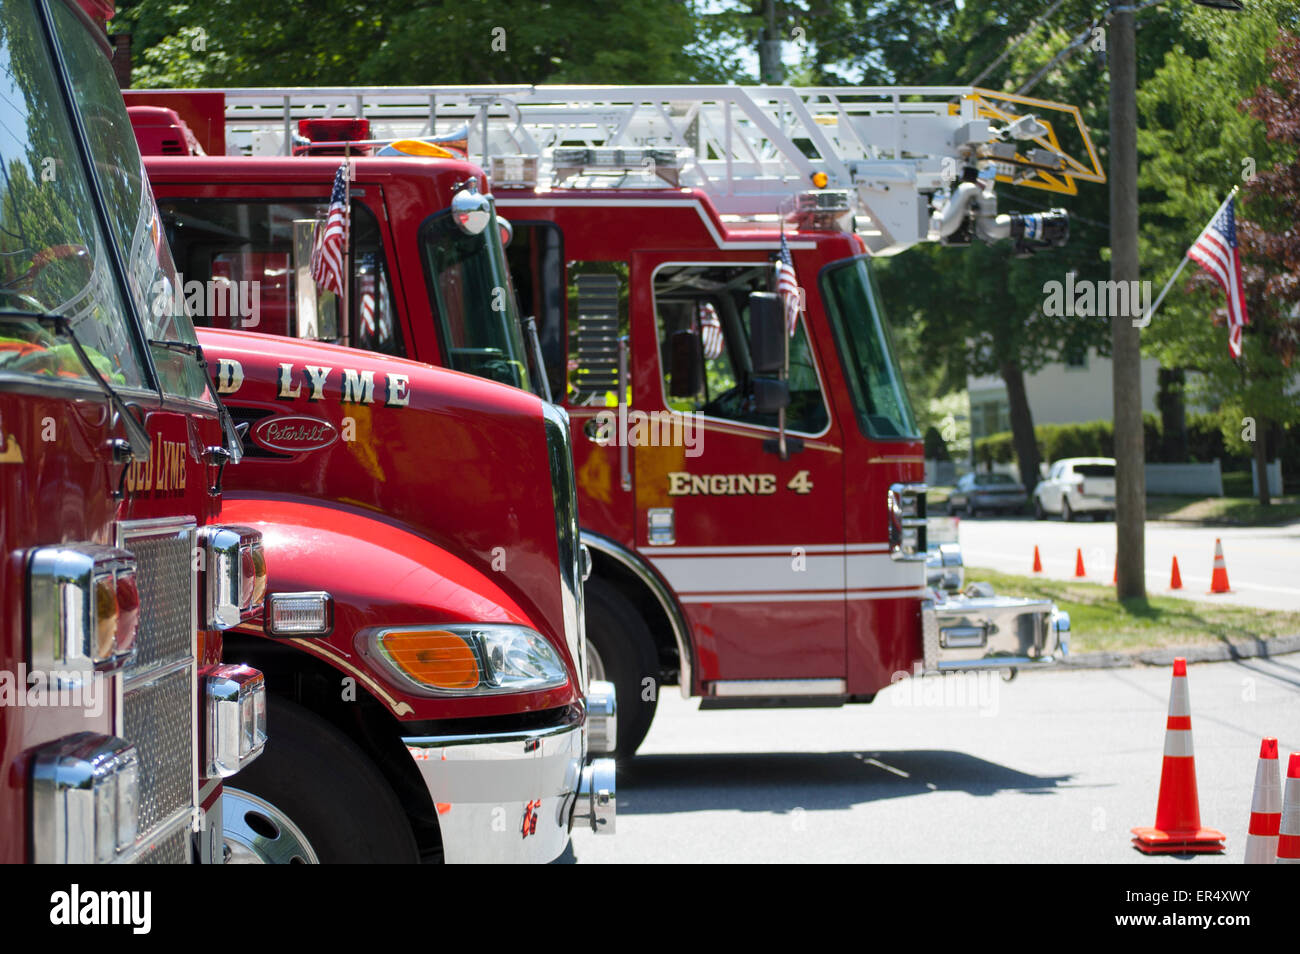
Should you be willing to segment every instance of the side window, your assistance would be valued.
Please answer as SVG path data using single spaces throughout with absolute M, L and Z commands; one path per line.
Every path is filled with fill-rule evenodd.
M 754 410 L 749 353 L 749 294 L 772 289 L 772 268 L 765 262 L 723 265 L 667 265 L 655 270 L 654 295 L 664 399 L 668 408 L 775 428 L 778 422 L 777 414 L 761 414 Z M 792 395 L 786 418 L 787 430 L 815 435 L 826 429 L 829 419 L 805 325 L 800 321 L 790 342 L 789 384 Z M 673 383 L 674 349 L 697 348 L 704 372 L 700 381 Z
M 564 261 L 561 230 L 552 223 L 521 223 L 512 220 L 513 237 L 506 249 L 507 261 L 522 315 L 536 319 L 539 340 L 551 393 L 557 401 L 565 395 L 567 381 L 566 370 Z
M 327 210 L 326 202 L 235 201 L 172 198 L 159 201 L 168 238 L 179 269 L 187 305 L 196 325 L 253 330 L 296 337 L 311 337 L 397 355 L 405 355 L 376 217 L 362 203 L 354 201 L 351 218 L 348 336 L 340 326 L 338 294 L 318 286 L 311 276 L 310 258 L 313 236 Z

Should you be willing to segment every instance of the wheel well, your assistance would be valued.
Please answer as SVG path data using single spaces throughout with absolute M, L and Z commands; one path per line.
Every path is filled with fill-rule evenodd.
M 302 706 L 332 724 L 354 741 L 367 755 L 392 788 L 407 814 L 423 860 L 440 859 L 442 850 L 441 837 L 434 806 L 418 770 L 400 742 L 402 725 L 358 680 L 344 685 L 345 675 L 323 661 L 292 646 L 263 637 L 227 632 L 224 639 L 224 657 L 252 665 L 264 673 L 268 693 Z M 268 726 L 269 737 L 274 740 L 274 722 Z M 345 692 L 356 697 L 344 699 Z
M 617 560 L 593 547 L 591 551 L 593 558 L 593 574 L 613 586 L 635 609 L 638 614 L 646 623 L 654 640 L 656 652 L 659 663 L 661 684 L 672 685 L 678 684 L 680 671 L 680 660 L 679 651 L 668 615 L 651 590 L 630 570 Z

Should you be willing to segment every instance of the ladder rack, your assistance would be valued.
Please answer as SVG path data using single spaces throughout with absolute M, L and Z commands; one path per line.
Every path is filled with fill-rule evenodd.
M 289 153 L 299 118 L 365 117 L 374 139 L 419 138 L 463 134 L 470 155 L 488 170 L 494 157 L 538 156 L 538 186 L 563 186 L 564 163 L 556 163 L 555 149 L 651 150 L 677 165 L 669 182 L 703 190 L 721 214 L 739 216 L 775 215 L 792 210 L 796 195 L 817 188 L 850 192 L 857 228 L 877 254 L 891 254 L 933 236 L 929 218 L 960 179 L 976 177 L 989 191 L 995 181 L 1075 195 L 1078 181 L 1106 181 L 1093 144 L 1077 107 L 972 87 L 562 86 L 494 86 L 225 89 L 227 141 L 240 153 Z

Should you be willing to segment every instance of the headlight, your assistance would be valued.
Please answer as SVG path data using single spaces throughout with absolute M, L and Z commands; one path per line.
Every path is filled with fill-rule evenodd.
M 244 526 L 212 526 L 201 529 L 201 544 L 204 548 L 204 565 L 206 584 L 203 589 L 206 598 L 203 616 L 204 628 L 220 630 L 230 629 L 260 612 L 266 588 L 266 564 L 260 531 Z
M 279 592 L 268 594 L 263 620 L 265 629 L 268 635 L 280 637 L 308 636 L 328 636 L 333 630 L 333 598 L 327 591 L 309 591 L 305 592 Z
M 29 599 L 29 631 L 32 669 L 47 672 L 59 670 L 73 675 L 120 669 L 133 654 L 140 609 L 134 556 L 124 550 L 92 543 L 36 549 L 30 556 L 28 577 Z
M 208 671 L 205 677 L 206 717 L 206 777 L 229 777 L 261 754 L 267 738 L 265 681 L 262 672 L 244 665 L 226 664 Z
M 34 859 L 37 863 L 107 863 L 134 844 L 138 828 L 139 804 L 139 762 L 136 747 L 120 738 L 83 732 L 49 744 L 35 752 L 32 761 L 32 836 Z
M 358 635 L 361 652 L 395 677 L 404 688 L 424 695 L 474 695 L 536 691 L 564 686 L 568 679 L 564 666 L 553 646 L 537 632 L 522 626 L 507 624 L 451 624 L 444 626 L 385 628 Z

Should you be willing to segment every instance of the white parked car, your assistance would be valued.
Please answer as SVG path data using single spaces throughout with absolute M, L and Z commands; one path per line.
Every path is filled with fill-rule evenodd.
M 1063 520 L 1070 521 L 1078 514 L 1087 513 L 1113 518 L 1115 507 L 1115 460 L 1110 458 L 1090 457 L 1086 458 L 1068 458 L 1056 461 L 1052 466 L 1047 477 L 1036 485 L 1033 496 L 1034 513 L 1038 519 L 1045 519 L 1048 514 L 1060 514 Z

